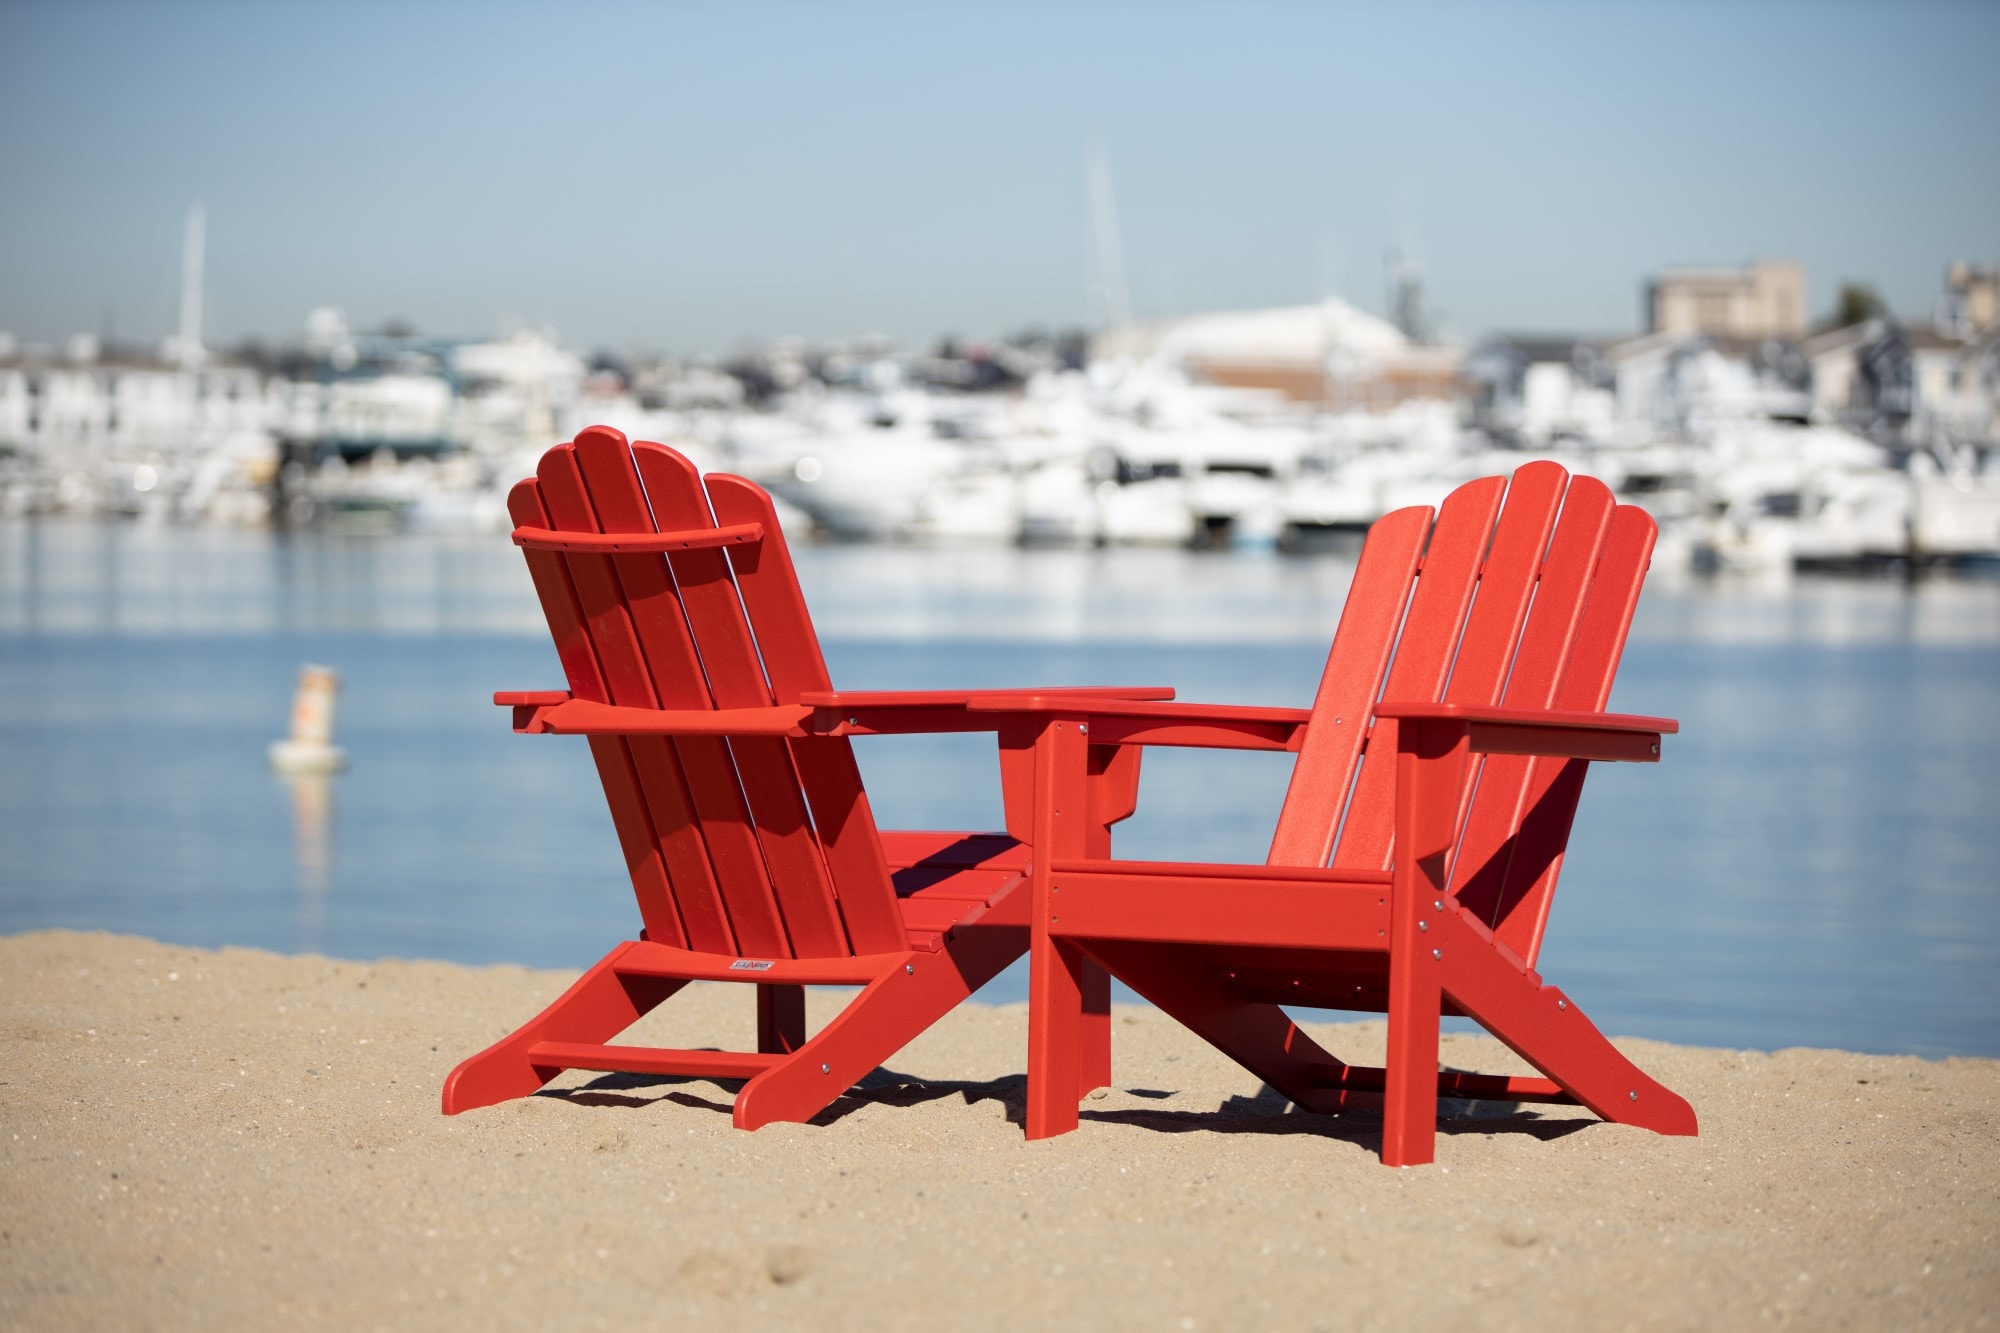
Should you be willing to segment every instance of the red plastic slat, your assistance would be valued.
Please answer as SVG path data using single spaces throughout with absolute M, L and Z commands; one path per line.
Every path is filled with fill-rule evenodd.
M 749 810 L 745 804 L 729 742 L 717 737 L 679 737 L 673 741 L 738 950 L 781 958 L 792 956 Z M 655 552 L 611 556 L 608 560 L 623 590 L 631 626 L 647 664 L 656 706 L 666 709 L 708 710 L 716 705 L 667 559 Z M 652 533 L 656 525 L 625 438 L 611 428 L 593 427 L 578 434 L 575 456 L 598 527 L 608 533 Z M 674 529 L 693 527 L 692 523 L 674 522 Z
M 591 751 L 603 785 L 643 922 L 650 937 L 664 942 L 682 944 L 686 939 L 659 842 L 625 742 L 612 738 L 592 738 Z M 571 581 L 563 561 L 552 553 L 529 550 L 524 553 L 573 696 L 601 701 L 608 698 Z M 517 523 L 545 524 L 547 519 L 537 480 L 529 478 L 511 488 L 508 508 Z
M 1503 691 L 1543 566 L 1551 534 L 1568 480 L 1568 472 L 1555 462 L 1540 460 L 1519 467 L 1508 484 L 1506 500 L 1480 571 L 1478 592 L 1468 613 L 1443 696 L 1445 702 L 1495 704 Z M 1459 784 L 1454 827 L 1461 827 L 1465 808 L 1480 766 L 1468 763 Z
M 1601 712 L 1607 705 L 1658 531 L 1651 517 L 1635 506 L 1619 506 L 1614 513 L 1555 702 L 1558 708 Z M 1587 764 L 1537 760 L 1526 803 L 1529 812 L 1518 834 L 1498 906 L 1497 938 L 1535 966 Z
M 1506 488 L 1502 478 L 1483 478 L 1455 489 L 1440 508 L 1381 697 L 1385 699 L 1434 701 L 1440 698 Z M 1335 867 L 1379 870 L 1387 868 L 1391 851 L 1395 777 L 1396 727 L 1392 721 L 1374 720 L 1367 750 L 1333 858 Z
M 1371 702 L 1377 697 L 1433 515 L 1427 506 L 1393 512 L 1369 528 L 1312 708 L 1312 716 L 1281 810 L 1268 859 L 1270 865 L 1318 867 L 1327 864 L 1362 750 Z
M 1570 483 L 1501 701 L 1510 708 L 1546 709 L 1552 706 L 1615 505 L 1609 489 L 1594 478 L 1578 477 Z M 1480 921 L 1494 923 L 1512 841 L 1524 814 L 1535 760 L 1516 755 L 1492 755 L 1483 760 L 1452 871 L 1451 890 Z
M 807 797 L 849 939 L 857 952 L 868 953 L 901 947 L 906 937 L 883 856 L 881 843 L 849 741 L 827 737 L 790 741 L 788 745 Z M 727 523 L 765 522 L 770 537 L 754 550 L 736 549 L 729 553 L 738 588 L 764 662 L 767 678 L 777 703 L 795 702 L 803 692 L 830 690 L 830 679 L 770 497 L 746 479 L 711 473 L 705 485 L 717 521 Z
M 1465 629 L 1443 698 L 1452 702 L 1487 704 L 1499 701 L 1538 580 L 1569 474 L 1557 463 L 1536 460 L 1516 470 L 1508 489 L 1505 505 L 1481 571 L 1478 594 L 1466 620 Z
M 603 1044 L 544 1041 L 531 1045 L 525 1053 L 529 1062 L 552 1068 L 726 1079 L 749 1079 L 779 1064 L 785 1057 L 779 1054 L 686 1049 L 649 1048 Z
M 648 807 L 687 939 L 693 948 L 726 954 L 737 950 L 677 754 L 670 742 L 634 737 L 624 743 Z M 658 707 L 611 556 L 574 553 L 559 557 L 565 562 L 601 668 L 610 702 L 621 706 Z M 571 445 L 548 450 L 538 467 L 539 488 L 552 528 L 596 532 L 597 525 Z
M 572 695 L 606 703 L 609 699 L 564 561 L 550 553 L 526 549 L 524 555 Z M 536 478 L 526 478 L 514 485 L 508 496 L 509 513 L 517 519 L 524 513 L 544 518 L 546 512 Z
M 800 956 L 838 956 L 851 952 L 788 746 L 783 739 L 742 737 L 730 742 L 775 896 L 793 951 Z M 718 708 L 767 707 L 773 702 L 728 562 L 720 549 L 671 553 L 668 557 Z M 679 529 L 712 521 L 697 469 L 683 456 L 658 444 L 640 443 L 632 451 L 657 522 Z M 740 524 L 778 533 L 776 525 Z

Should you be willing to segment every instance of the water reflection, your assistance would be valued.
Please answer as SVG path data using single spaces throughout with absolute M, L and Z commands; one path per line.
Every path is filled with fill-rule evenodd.
M 328 892 L 333 864 L 334 777 L 324 773 L 282 775 L 278 779 L 288 789 L 291 801 L 294 884 L 297 920 L 297 948 L 308 953 L 322 950 L 325 931 Z

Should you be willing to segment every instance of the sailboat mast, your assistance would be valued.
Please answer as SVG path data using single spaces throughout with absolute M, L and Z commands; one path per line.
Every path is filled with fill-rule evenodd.
M 1102 145 L 1093 145 L 1086 156 L 1092 213 L 1107 320 L 1112 327 L 1122 327 L 1132 322 L 1122 250 L 1108 161 Z
M 184 226 L 178 344 L 179 359 L 184 367 L 192 369 L 203 360 L 203 292 L 205 249 L 205 204 L 197 199 L 187 210 Z

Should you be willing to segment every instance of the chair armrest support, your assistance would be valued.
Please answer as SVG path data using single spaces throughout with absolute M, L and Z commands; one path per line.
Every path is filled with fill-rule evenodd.
M 607 554 L 674 552 L 738 545 L 754 545 L 764 540 L 763 524 L 754 522 L 707 529 L 642 533 L 631 532 L 602 534 L 558 531 L 528 526 L 517 527 L 512 534 L 513 543 L 526 549 Z
M 1311 710 L 1298 708 L 1069 697 L 1051 691 L 993 692 L 967 705 L 971 711 L 1003 713 L 1022 719 L 1060 717 L 1074 718 L 1084 725 L 1093 745 L 1149 745 L 1209 748 L 1296 751 L 1302 743 Z
M 808 734 L 801 725 L 812 711 L 796 704 L 761 708 L 703 710 L 676 710 L 618 706 L 565 697 L 560 702 L 515 704 L 515 730 L 527 734 L 592 735 L 726 736 L 743 735 L 802 737 Z
M 1123 700 L 1172 700 L 1176 695 L 1172 686 L 1132 686 L 1120 687 L 1064 686 L 1030 690 L 1008 689 L 907 691 L 805 691 L 798 696 L 797 703 L 824 708 L 924 706 L 955 704 L 970 707 L 982 707 L 987 700 L 1010 699 L 1024 695 Z
M 1024 695 L 1013 690 L 946 690 L 942 691 L 808 691 L 800 694 L 798 702 L 815 710 L 809 729 L 815 734 L 843 736 L 1001 731 L 1018 710 L 991 706 Z M 1172 687 L 1061 687 L 1036 691 L 1032 694 L 1068 701 L 1068 707 L 1095 706 L 1119 700 L 1172 699 Z

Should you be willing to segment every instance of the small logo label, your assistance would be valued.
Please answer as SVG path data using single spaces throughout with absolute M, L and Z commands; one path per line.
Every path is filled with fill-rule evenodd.
M 730 964 L 730 970 L 745 971 L 767 971 L 773 967 L 773 962 L 764 960 L 738 959 Z

